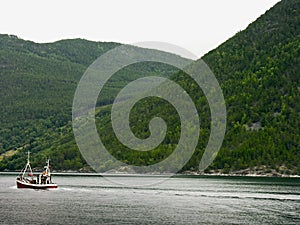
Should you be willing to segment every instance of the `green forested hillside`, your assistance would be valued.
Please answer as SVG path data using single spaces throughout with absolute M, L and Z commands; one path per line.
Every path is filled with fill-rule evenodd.
M 206 172 L 215 171 L 226 173 L 250 169 L 261 170 L 265 173 L 269 171 L 287 174 L 300 174 L 300 19 L 300 0 L 283 0 L 250 25 L 220 46 L 202 57 L 215 74 L 222 88 L 226 102 L 227 112 L 227 131 L 223 145 L 216 159 Z M 37 44 L 21 40 L 11 36 L 0 35 L 0 62 L 1 109 L 0 147 L 1 153 L 7 152 L 1 156 L 0 169 L 5 170 L 21 169 L 27 148 L 34 153 L 33 166 L 39 165 L 41 160 L 48 156 L 52 158 L 53 167 L 59 170 L 76 170 L 87 167 L 76 146 L 71 128 L 71 107 L 73 94 L 79 79 L 87 66 L 101 54 L 117 45 L 113 43 L 98 43 L 81 40 L 68 40 L 47 44 Z M 136 136 L 143 138 L 149 135 L 148 122 L 154 115 L 163 117 L 169 126 L 166 139 L 157 149 L 144 153 L 133 152 L 120 144 L 113 133 L 110 123 L 110 104 L 121 87 L 142 74 L 149 75 L 160 72 L 164 77 L 174 73 L 174 69 L 154 64 L 148 65 L 142 64 L 126 68 L 117 75 L 117 79 L 108 84 L 106 90 L 103 94 L 96 117 L 100 136 L 106 146 L 116 158 L 137 165 L 149 165 L 161 160 L 171 153 L 176 146 L 180 132 L 178 115 L 167 102 L 157 99 L 145 99 L 135 106 L 131 114 L 131 127 Z M 209 108 L 200 88 L 185 74 L 181 72 L 170 77 L 183 87 L 193 99 L 200 114 L 201 123 L 200 140 L 192 158 L 183 170 L 197 170 L 204 149 L 206 145 L 210 129 L 209 118 Z
M 11 35 L 0 35 L 0 82 L 1 90 L 0 95 L 1 101 L 0 116 L 0 154 L 10 150 L 9 155 L 13 153 L 19 153 L 15 156 L 17 159 L 24 149 L 32 148 L 36 146 L 35 151 L 43 150 L 52 145 L 53 141 L 59 141 L 58 133 L 62 133 L 63 127 L 71 121 L 71 114 L 72 100 L 78 81 L 89 64 L 93 62 L 98 56 L 110 49 L 118 45 L 117 43 L 97 43 L 79 39 L 71 40 L 64 40 L 49 44 L 39 44 L 23 40 Z M 8 168 L 5 159 L 5 163 L 2 168 Z M 81 161 L 80 154 L 76 154 L 78 159 Z M 20 150 L 15 152 L 16 148 Z
M 300 1 L 291 0 L 279 3 L 256 21 L 248 26 L 246 30 L 240 32 L 216 49 L 205 55 L 203 59 L 211 68 L 220 82 L 226 100 L 227 112 L 227 131 L 223 145 L 216 159 L 206 172 L 239 173 L 247 173 L 251 170 L 259 173 L 282 174 L 300 174 L 300 78 L 299 74 L 300 68 Z M 132 129 L 136 136 L 145 138 L 150 134 L 148 128 L 149 120 L 154 116 L 160 116 L 168 123 L 168 129 L 167 136 L 160 147 L 152 151 L 143 153 L 130 150 L 118 142 L 109 123 L 110 115 L 109 109 L 103 110 L 98 114 L 98 129 L 101 137 L 106 146 L 116 158 L 137 165 L 149 165 L 162 160 L 175 149 L 180 133 L 180 125 L 178 116 L 169 104 L 157 99 L 145 99 L 146 104 L 139 103 L 131 113 L 131 123 Z M 189 94 L 197 105 L 201 123 L 200 139 L 197 149 L 192 158 L 183 170 L 197 170 L 202 155 L 207 142 L 210 129 L 209 122 L 209 108 L 205 98 L 195 82 L 182 72 L 170 77 L 181 85 Z
M 118 43 L 105 43 L 95 42 L 79 39 L 58 41 L 54 43 L 40 44 L 22 40 L 12 35 L 0 35 L 0 82 L 1 90 L 0 95 L 1 101 L 0 116 L 0 170 L 13 170 L 22 168 L 25 153 L 28 149 L 36 156 L 32 158 L 33 166 L 40 164 L 42 159 L 51 156 L 54 167 L 60 170 L 76 170 L 85 164 L 75 144 L 71 124 L 71 114 L 73 98 L 78 82 L 89 65 L 105 52 L 119 45 Z M 141 63 L 127 69 L 123 70 L 107 83 L 98 102 L 98 106 L 111 104 L 119 89 L 129 82 L 136 79 L 142 69 L 145 75 L 151 75 L 158 72 L 161 76 L 167 76 L 174 73 L 175 69 L 165 65 L 156 66 L 150 63 L 146 66 Z
M 300 173 L 300 74 L 300 0 L 283 0 L 243 31 L 239 33 L 218 48 L 207 54 L 203 58 L 213 70 L 221 83 L 226 100 L 228 113 L 228 130 L 223 147 L 211 168 L 224 168 L 232 170 L 265 165 L 270 168 L 289 173 Z

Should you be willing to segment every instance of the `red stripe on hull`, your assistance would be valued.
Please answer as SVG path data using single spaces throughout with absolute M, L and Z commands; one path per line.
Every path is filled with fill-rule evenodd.
M 39 185 L 41 184 L 30 184 L 24 183 L 20 181 L 16 181 L 17 184 L 17 188 L 23 188 L 38 189 L 44 189 L 53 188 L 57 188 L 57 185 L 55 184 Z

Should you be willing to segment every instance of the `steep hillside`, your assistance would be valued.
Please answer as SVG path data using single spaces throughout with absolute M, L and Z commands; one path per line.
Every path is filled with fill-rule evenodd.
M 227 109 L 227 131 L 223 145 L 216 159 L 206 172 L 236 173 L 245 174 L 249 173 L 290 174 L 300 174 L 300 73 L 300 0 L 283 0 L 267 12 L 245 30 L 240 32 L 216 49 L 205 55 L 203 59 L 212 69 L 220 83 L 225 97 Z M 99 133 L 107 147 L 116 158 L 137 165 L 150 165 L 170 155 L 176 146 L 180 132 L 177 113 L 171 113 L 172 108 L 166 102 L 162 102 L 156 99 L 146 99 L 147 105 L 139 104 L 131 114 L 131 121 L 132 129 L 136 136 L 143 137 L 149 136 L 148 123 L 151 118 L 158 115 L 165 119 L 169 125 L 167 135 L 163 143 L 158 149 L 144 153 L 133 151 L 120 144 L 114 135 L 112 128 L 109 124 L 109 109 L 99 113 Z M 202 155 L 207 142 L 210 129 L 209 121 L 210 116 L 206 100 L 196 83 L 182 72 L 171 77 L 185 89 L 197 104 L 197 108 L 200 115 L 201 124 L 200 139 L 197 149 L 192 158 L 182 170 L 197 170 Z
M 221 83 L 226 100 L 228 113 L 228 130 L 222 150 L 211 168 L 218 169 L 226 168 L 225 171 L 266 166 L 269 170 L 274 169 L 278 171 L 289 173 L 300 173 L 300 78 L 299 74 L 300 70 L 300 0 L 283 0 L 247 28 L 216 49 L 202 57 L 212 69 Z
M 25 41 L 13 35 L 0 35 L 0 85 L 1 89 L 0 96 L 1 100 L 0 115 L 0 155 L 1 169 L 20 169 L 25 151 L 30 150 L 33 154 L 39 153 L 33 160 L 33 165 L 47 155 L 54 159 L 54 164 L 60 162 L 58 169 L 76 169 L 82 167 L 84 162 L 75 144 L 71 126 L 71 114 L 73 98 L 77 84 L 85 71 L 91 63 L 104 53 L 121 44 L 95 42 L 79 39 L 57 41 L 53 43 L 40 44 L 29 41 Z M 111 103 L 120 88 L 140 75 L 140 70 L 149 75 L 159 73 L 163 76 L 168 76 L 176 70 L 164 65 L 157 66 L 152 64 L 144 65 L 142 63 L 124 70 L 116 75 L 114 79 L 110 80 L 102 91 L 102 96 L 97 105 L 106 105 Z M 55 152 L 49 149 L 55 147 Z
M 207 54 L 203 58 L 213 71 L 220 83 L 225 97 L 227 109 L 227 131 L 223 145 L 216 159 L 206 172 L 239 173 L 248 173 L 252 170 L 258 173 L 283 174 L 300 174 L 300 4 L 300 0 L 282 0 L 253 23 L 220 46 Z M 86 166 L 77 149 L 72 133 L 70 121 L 71 100 L 78 80 L 88 64 L 99 55 L 116 45 L 112 43 L 94 43 L 81 40 L 64 41 L 40 45 L 7 36 L 1 36 L 0 60 L 1 70 L 1 98 L 4 106 L 1 112 L 1 151 L 6 153 L 0 163 L 0 170 L 12 170 L 21 168 L 24 152 L 27 148 L 35 154 L 34 165 L 48 155 L 53 159 L 53 166 L 60 170 L 76 170 Z M 108 96 L 104 102 L 99 102 L 100 107 L 97 116 L 97 127 L 101 138 L 107 147 L 116 158 L 137 165 L 150 165 L 168 156 L 175 149 L 180 133 L 180 120 L 171 105 L 159 99 L 144 98 L 131 112 L 131 123 L 134 134 L 141 138 L 149 136 L 148 121 L 154 116 L 159 116 L 165 119 L 168 125 L 167 137 L 157 149 L 144 153 L 132 151 L 119 143 L 114 134 L 110 122 L 110 103 L 120 88 L 127 82 L 143 74 L 153 74 L 157 65 L 152 64 L 126 68 L 118 77 L 117 82 L 110 84 L 104 96 Z M 210 116 L 208 104 L 199 87 L 185 74 L 181 72 L 170 77 L 182 86 L 193 99 L 200 114 L 201 125 L 200 138 L 197 149 L 192 158 L 182 170 L 197 170 L 200 160 L 208 139 L 210 128 Z M 164 68 L 157 70 L 167 76 L 175 72 L 171 68 Z
M 39 44 L 24 40 L 12 35 L 0 35 L 0 86 L 1 90 L 0 95 L 1 100 L 0 115 L 0 154 L 9 151 L 9 152 L 1 156 L 0 160 L 8 156 L 18 152 L 33 145 L 39 146 L 36 151 L 52 145 L 52 142 L 57 140 L 60 136 L 61 128 L 70 122 L 71 116 L 72 99 L 78 82 L 86 68 L 91 63 L 100 55 L 119 44 L 115 43 L 97 43 L 79 39 L 58 41 L 58 42 L 46 44 Z M 83 161 L 80 154 L 76 154 L 77 159 Z

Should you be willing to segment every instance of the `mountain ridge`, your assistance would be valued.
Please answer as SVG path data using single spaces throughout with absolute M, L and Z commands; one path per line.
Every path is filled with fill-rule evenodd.
M 269 170 L 274 174 L 300 174 L 300 141 L 300 123 L 299 119 L 300 107 L 300 26 L 300 0 L 282 0 L 242 31 L 202 57 L 212 70 L 220 83 L 225 97 L 228 114 L 227 131 L 223 145 L 216 159 L 205 172 L 210 173 L 233 173 L 237 171 L 262 171 L 267 174 Z M 54 160 L 53 165 L 59 170 L 77 170 L 81 168 L 88 169 L 76 146 L 71 130 L 70 120 L 65 119 L 61 122 L 55 118 L 46 121 L 41 117 L 41 125 L 31 126 L 30 131 L 40 133 L 39 140 L 35 137 L 25 141 L 31 147 L 23 147 L 33 151 L 36 155 L 36 160 L 33 161 L 34 165 L 46 155 L 50 155 Z M 182 171 L 196 171 L 205 147 L 210 128 L 209 123 L 209 110 L 205 97 L 198 88 L 194 87 L 193 82 L 182 73 L 178 73 L 171 78 L 185 88 L 193 97 L 204 118 L 200 132 L 203 138 L 192 158 Z M 127 153 L 122 145 L 118 144 L 112 133 L 108 132 L 102 138 L 111 142 L 106 144 L 113 149 L 117 149 L 113 154 L 121 159 L 138 164 L 153 160 L 154 156 L 163 157 L 163 155 L 153 155 L 143 156 L 139 155 L 140 159 L 134 160 L 135 153 Z M 4 158 L 0 163 L 0 170 L 15 170 L 21 165 L 24 155 L 21 151 L 13 156 Z M 170 113 L 164 102 L 160 102 L 156 100 L 145 100 L 146 105 L 154 105 L 158 107 L 153 113 L 168 114 L 166 118 L 172 121 L 177 119 L 175 114 Z M 80 76 L 85 66 L 94 55 L 85 58 L 73 57 L 71 62 L 76 76 Z M 133 131 L 137 136 L 146 137 L 150 134 L 146 128 L 148 119 L 143 117 L 143 121 L 140 125 L 133 122 Z M 107 124 L 110 109 L 108 105 L 97 112 L 98 130 L 105 129 L 98 124 Z M 176 144 L 176 139 L 168 136 L 160 150 L 170 153 Z M 74 45 L 70 44 L 63 51 L 63 58 L 69 59 L 74 53 Z M 135 121 L 142 120 L 137 116 L 143 112 L 148 112 L 142 105 L 140 111 L 136 108 L 131 119 Z M 2 129 L 2 145 L 9 138 Z M 175 121 L 170 134 L 178 135 Z M 48 56 L 58 57 L 52 51 L 44 53 Z M 69 62 L 61 66 L 66 72 L 69 67 Z M 76 82 L 71 86 L 74 90 Z M 5 150 L 12 150 L 6 146 Z M 41 127 L 48 126 L 46 130 Z M 70 78 L 67 82 L 74 81 Z M 18 137 L 18 131 L 14 136 Z M 17 139 L 15 143 L 21 143 Z M 129 69 L 127 74 L 132 73 Z M 40 130 L 34 128 L 39 126 Z M 12 71 L 7 66 L 7 70 Z M 17 148 L 21 146 L 13 145 Z M 67 112 L 65 118 L 68 118 Z

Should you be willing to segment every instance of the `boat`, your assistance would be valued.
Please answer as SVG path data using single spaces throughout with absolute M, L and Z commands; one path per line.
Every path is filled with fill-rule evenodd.
M 17 188 L 21 188 L 40 189 L 44 189 L 57 188 L 58 186 L 57 184 L 52 182 L 51 175 L 50 166 L 50 162 L 49 158 L 46 162 L 46 166 L 44 166 L 44 170 L 42 173 L 38 174 L 33 174 L 30 163 L 30 152 L 28 152 L 27 163 L 25 167 L 20 173 L 17 177 L 16 180 Z

